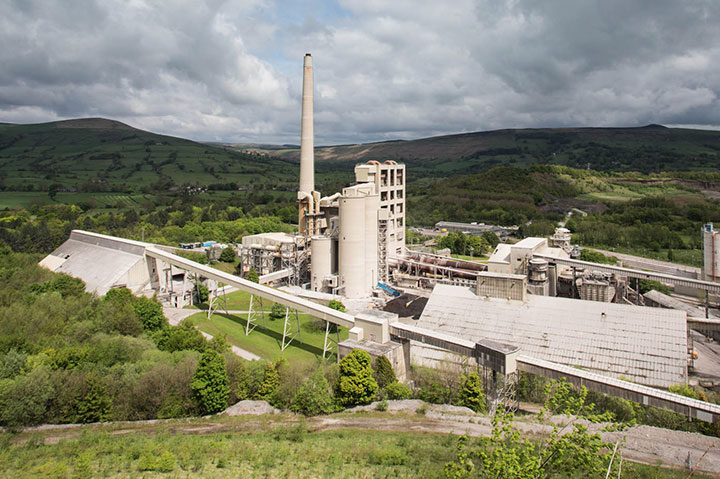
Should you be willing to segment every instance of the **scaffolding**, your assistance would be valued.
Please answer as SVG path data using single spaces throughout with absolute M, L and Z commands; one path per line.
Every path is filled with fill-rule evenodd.
M 224 288 L 220 288 L 218 282 L 213 280 L 208 279 L 207 282 L 208 290 L 209 288 L 207 317 L 208 321 L 211 317 L 217 310 L 219 306 L 219 302 L 222 301 L 222 306 L 225 311 L 226 315 L 229 315 L 227 304 L 227 300 Z M 222 293 L 218 294 L 219 289 L 223 289 Z
M 387 220 L 378 220 L 378 280 L 381 282 L 388 282 L 388 267 L 387 238 L 388 224 Z
M 308 248 L 309 240 L 303 236 L 297 234 L 293 237 L 289 237 L 281 239 L 264 238 L 264 243 L 243 244 L 240 254 L 240 268 L 242 276 L 246 276 L 250 270 L 255 270 L 259 276 L 267 275 L 278 271 L 287 269 L 290 273 L 285 281 L 290 285 L 301 285 L 307 276 L 309 259 Z

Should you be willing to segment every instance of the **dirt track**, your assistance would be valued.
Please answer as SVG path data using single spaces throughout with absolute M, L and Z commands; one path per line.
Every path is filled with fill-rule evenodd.
M 356 414 L 340 414 L 307 418 L 308 429 L 314 432 L 348 428 L 365 430 L 451 434 L 477 437 L 489 435 L 491 428 L 490 419 L 486 416 L 474 414 L 469 409 L 450 406 L 425 405 L 426 413 L 422 415 L 415 412 L 423 404 L 419 401 L 391 401 L 388 411 L 382 413 L 375 411 L 373 406 L 355 409 Z M 660 463 L 669 467 L 683 469 L 687 468 L 688 453 L 693 467 L 705 453 L 697 471 L 720 477 L 720 439 L 693 433 L 674 431 L 646 426 L 638 426 L 617 432 L 602 432 L 603 424 L 588 424 L 590 432 L 601 432 L 604 440 L 612 442 L 621 441 L 622 456 L 628 460 L 652 464 Z M 88 427 L 106 429 L 113 434 L 155 433 L 162 430 L 177 434 L 209 434 L 222 432 L 271 430 L 282 425 L 300 421 L 298 415 L 280 414 L 248 417 L 239 412 L 239 417 L 216 418 L 212 417 L 182 420 L 161 420 L 83 425 L 42 426 L 30 429 L 18 436 L 17 441 L 26 441 L 28 432 L 41 433 L 46 444 L 53 444 L 63 439 L 71 439 L 79 435 L 83 429 Z M 517 418 L 514 425 L 527 437 L 544 437 L 552 430 L 552 423 L 540 423 Z M 568 419 L 557 417 L 549 420 L 562 424 Z

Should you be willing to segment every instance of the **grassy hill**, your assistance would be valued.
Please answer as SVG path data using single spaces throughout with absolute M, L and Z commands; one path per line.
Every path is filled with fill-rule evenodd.
M 0 124 L 0 184 L 4 190 L 47 191 L 52 184 L 62 191 L 136 191 L 152 192 L 186 184 L 191 185 L 273 183 L 278 184 L 291 178 L 290 171 L 298 166 L 291 160 L 279 159 L 260 154 L 244 153 L 173 137 L 160 135 L 137 129 L 116 121 L 98 118 L 90 118 L 40 124 L 24 125 Z
M 656 124 L 637 128 L 566 128 L 544 129 L 512 129 L 451 135 L 408 141 L 390 141 L 375 143 L 321 147 L 316 149 L 316 159 L 331 161 L 356 161 L 370 159 L 385 159 L 402 160 L 419 172 L 435 172 L 448 175 L 483 171 L 497 165 L 529 166 L 535 164 L 553 164 L 604 171 L 627 171 L 654 172 L 672 170 L 694 171 L 716 169 L 720 164 L 720 132 L 714 131 L 668 128 Z M 299 149 L 288 148 L 271 152 L 283 158 L 298 159 Z M 254 145 L 246 151 L 267 151 Z

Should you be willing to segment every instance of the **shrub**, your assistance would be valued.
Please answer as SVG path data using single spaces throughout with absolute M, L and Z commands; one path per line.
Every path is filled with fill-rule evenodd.
M 271 309 L 269 316 L 271 320 L 275 320 L 284 318 L 286 314 L 286 307 L 278 303 L 274 303 Z
M 236 258 L 235 250 L 231 247 L 227 247 L 222 250 L 222 251 L 219 257 L 219 260 L 223 262 L 230 263 L 234 262 Z
M 376 360 L 374 365 L 375 369 L 374 377 L 377 383 L 380 388 L 384 388 L 388 385 L 393 383 L 397 381 L 394 371 L 390 362 L 385 356 L 379 356 Z
M 245 366 L 245 362 L 233 354 L 230 353 L 225 355 L 226 370 L 227 372 L 230 388 L 229 404 L 233 404 L 248 398 L 248 372 Z
M 382 400 L 377 403 L 375 407 L 375 410 L 382 412 L 387 411 L 388 407 L 388 403 L 386 400 Z
M 230 392 L 227 375 L 223 358 L 216 352 L 212 350 L 207 350 L 203 354 L 193 378 L 191 388 L 202 410 L 207 413 L 213 413 L 218 412 L 227 407 L 227 402 Z
M 328 306 L 330 308 L 341 312 L 345 312 L 347 310 L 346 309 L 342 302 L 337 300 L 333 300 L 329 301 Z
M 255 283 L 259 283 L 259 277 L 257 271 L 254 269 L 250 269 L 246 277 L 247 280 Z
M 406 385 L 396 381 L 389 384 L 385 387 L 385 392 L 388 399 L 393 400 L 397 400 L 410 399 L 412 396 L 412 390 Z
M 133 310 L 140 320 L 143 326 L 146 331 L 156 331 L 168 323 L 163 313 L 162 306 L 158 301 L 145 297 L 140 297 L 135 299 L 132 305 Z
M 356 349 L 341 360 L 339 366 L 340 372 L 336 389 L 336 395 L 339 401 L 342 405 L 347 407 L 359 404 L 367 404 L 374 398 L 378 388 L 377 383 L 373 377 L 373 371 L 371 365 L 371 356 L 365 351 Z
M 334 403 L 330 388 L 323 371 L 318 368 L 303 384 L 297 392 L 290 408 L 292 411 L 300 413 L 306 416 L 314 416 L 320 414 L 327 414 L 333 412 L 334 408 Z
M 263 399 L 271 403 L 280 383 L 280 378 L 275 364 L 271 362 L 266 365 L 262 383 L 258 391 L 258 396 Z
M 458 405 L 467 407 L 476 412 L 486 412 L 486 402 L 482 387 L 482 383 L 477 372 L 472 372 L 463 378 L 464 380 L 460 390 L 457 403 Z

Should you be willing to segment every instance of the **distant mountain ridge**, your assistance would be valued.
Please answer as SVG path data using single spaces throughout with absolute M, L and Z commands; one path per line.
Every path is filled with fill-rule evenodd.
M 468 171 L 485 170 L 494 165 L 505 164 L 520 166 L 542 163 L 547 163 L 586 168 L 589 162 L 591 168 L 608 171 L 614 170 L 625 171 L 634 170 L 646 172 L 671 169 L 678 170 L 712 169 L 720 167 L 720 131 L 668 128 L 661 125 L 653 124 L 641 127 L 623 127 L 603 128 L 597 127 L 563 128 L 511 129 L 456 134 L 412 140 L 394 140 L 372 143 L 315 147 L 315 158 L 320 161 L 359 161 L 371 159 L 382 160 L 389 159 L 410 162 L 456 162 L 456 165 L 445 165 L 445 170 L 454 171 L 467 167 Z M 299 159 L 299 149 L 282 149 L 268 152 L 284 158 L 295 160 Z M 243 146 L 235 145 L 242 151 Z

